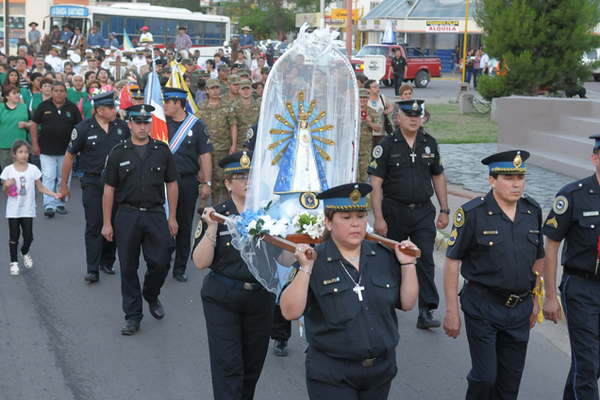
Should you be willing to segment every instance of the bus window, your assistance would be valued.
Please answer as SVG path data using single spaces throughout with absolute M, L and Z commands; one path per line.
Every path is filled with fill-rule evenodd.
M 205 25 L 205 32 L 204 37 L 201 44 L 211 46 L 218 46 L 222 44 L 225 39 L 225 24 L 217 22 L 206 22 Z
M 153 36 L 154 43 L 165 43 L 165 33 L 163 27 L 163 20 L 155 18 L 147 18 L 146 21 L 149 29 Z

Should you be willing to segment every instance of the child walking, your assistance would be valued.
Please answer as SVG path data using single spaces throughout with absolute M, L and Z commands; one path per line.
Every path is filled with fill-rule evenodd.
M 34 165 L 28 163 L 31 147 L 29 143 L 23 140 L 16 140 L 11 147 L 11 153 L 14 163 L 5 167 L 0 175 L 3 190 L 8 196 L 6 207 L 6 218 L 8 219 L 9 231 L 10 275 L 19 275 L 20 270 L 18 262 L 17 249 L 19 238 L 22 234 L 23 240 L 21 251 L 24 267 L 28 269 L 33 268 L 33 260 L 29 252 L 33 237 L 32 227 L 33 219 L 36 215 L 35 191 L 36 187 L 40 192 L 58 199 L 62 196 L 44 187 L 40 179 L 42 175 L 40 170 Z

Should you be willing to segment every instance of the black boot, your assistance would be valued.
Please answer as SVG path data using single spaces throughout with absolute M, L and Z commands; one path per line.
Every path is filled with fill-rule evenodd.
M 440 321 L 433 317 L 433 310 L 425 308 L 421 308 L 419 314 L 417 322 L 417 328 L 420 329 L 439 328 L 441 325 Z
M 123 335 L 130 336 L 135 334 L 140 328 L 140 320 L 134 319 L 129 319 L 127 320 L 126 320 L 124 325 L 121 330 L 121 334 Z
M 284 339 L 275 339 L 274 341 L 275 343 L 273 349 L 273 354 L 280 357 L 287 357 L 288 355 L 288 347 L 287 345 L 288 341 Z

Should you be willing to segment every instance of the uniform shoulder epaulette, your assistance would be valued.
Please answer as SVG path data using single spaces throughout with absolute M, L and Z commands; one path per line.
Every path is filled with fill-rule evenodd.
M 526 194 L 525 193 L 522 197 L 525 201 L 529 203 L 535 207 L 539 209 L 541 209 L 541 207 L 539 203 L 532 197 Z
M 373 244 L 372 248 L 379 250 L 383 249 L 387 251 L 387 252 L 394 253 L 394 250 L 390 248 L 382 243 L 378 242 L 377 242 Z
M 478 196 L 462 205 L 462 207 L 463 211 L 468 212 L 484 204 L 485 202 L 485 197 L 481 196 Z
M 582 189 L 586 182 L 587 178 L 585 178 L 574 182 L 572 182 L 564 186 L 559 192 L 560 193 L 570 193 Z

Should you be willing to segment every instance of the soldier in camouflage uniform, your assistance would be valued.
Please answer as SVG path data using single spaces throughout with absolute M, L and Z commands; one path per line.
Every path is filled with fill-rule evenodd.
M 240 96 L 234 107 L 234 111 L 237 121 L 238 134 L 237 143 L 237 148 L 241 149 L 244 143 L 249 139 L 247 136 L 248 129 L 257 124 L 260 110 L 260 103 L 252 97 L 252 85 L 250 80 L 241 80 L 239 86 Z
M 225 64 L 221 64 L 223 65 L 218 66 L 218 82 L 220 86 L 220 92 L 221 98 L 225 98 L 223 97 L 228 94 L 229 89 L 228 78 L 230 70 L 229 66 Z
M 208 92 L 208 99 L 199 106 L 199 115 L 197 115 L 206 125 L 213 148 L 212 159 L 219 160 L 224 158 L 224 157 L 237 151 L 237 123 L 231 105 L 225 102 L 221 99 L 219 84 L 217 80 L 209 79 L 206 84 Z M 224 185 L 223 169 L 218 167 L 216 162 L 213 166 L 212 199 L 212 204 L 218 204 L 226 200 L 227 194 Z
M 228 76 L 227 82 L 229 87 L 228 95 L 222 95 L 222 100 L 228 103 L 234 108 L 239 98 L 239 83 L 240 81 L 237 75 L 232 74 Z
M 368 176 L 367 171 L 371 157 L 373 134 L 374 130 L 378 131 L 382 128 L 376 111 L 367 106 L 368 100 L 370 95 L 368 89 L 361 88 L 359 93 L 360 99 L 360 134 L 359 143 L 358 174 L 358 182 L 367 182 Z

